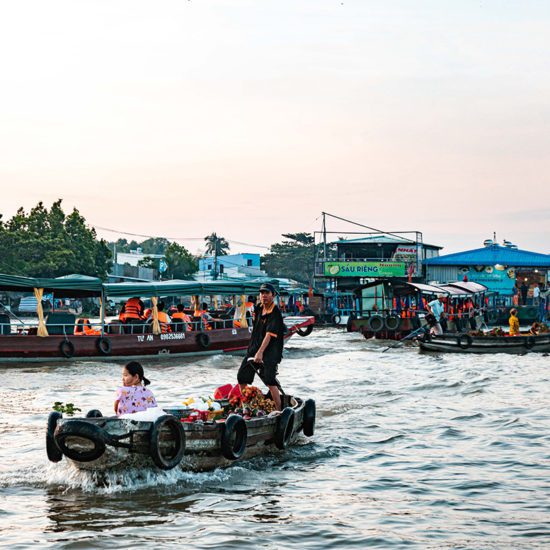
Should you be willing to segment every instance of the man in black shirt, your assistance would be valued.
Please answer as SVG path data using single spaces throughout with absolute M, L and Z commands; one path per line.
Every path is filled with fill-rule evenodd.
M 277 409 L 281 411 L 281 403 L 280 394 L 276 381 L 278 365 L 282 359 L 284 327 L 282 315 L 274 301 L 275 289 L 271 283 L 263 283 L 260 288 L 260 304 L 255 307 L 255 316 L 252 333 L 246 356 L 243 361 L 238 372 L 238 380 L 242 390 L 248 384 L 253 383 L 255 371 L 248 359 L 253 358 L 253 362 L 260 366 L 263 381 L 268 386 Z

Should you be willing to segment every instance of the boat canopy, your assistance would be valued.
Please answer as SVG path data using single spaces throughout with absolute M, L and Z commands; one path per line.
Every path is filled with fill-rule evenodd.
M 99 278 L 76 274 L 55 278 L 37 278 L 0 274 L 0 291 L 33 292 L 34 288 L 43 289 L 47 293 L 51 292 L 60 297 L 78 297 L 99 296 L 103 294 L 109 297 L 122 297 L 137 296 L 141 297 L 164 296 L 193 295 L 232 295 L 253 294 L 258 292 L 262 282 L 219 281 L 205 282 L 178 280 L 155 282 L 104 283 Z M 277 281 L 271 282 L 277 288 Z
M 475 293 L 467 290 L 458 288 L 451 285 L 437 285 L 450 295 L 451 299 L 453 297 L 457 298 L 464 297 L 468 297 Z
M 43 289 L 47 293 L 53 292 L 56 296 L 63 297 L 75 297 L 98 296 L 102 295 L 103 284 L 101 279 L 94 277 L 76 274 L 55 278 L 39 278 L 0 274 L 0 291 L 32 292 L 36 288 Z
M 482 293 L 488 291 L 488 287 L 482 284 L 476 282 L 470 281 L 458 281 L 456 282 L 448 283 L 448 286 L 459 288 L 467 291 L 473 293 Z
M 220 295 L 238 295 L 258 293 L 262 282 L 239 282 L 233 281 L 229 282 L 223 281 L 202 282 L 181 280 L 172 280 L 156 282 L 108 283 L 103 285 L 106 296 L 111 298 L 120 297 L 129 297 L 133 296 L 142 297 L 165 296 Z

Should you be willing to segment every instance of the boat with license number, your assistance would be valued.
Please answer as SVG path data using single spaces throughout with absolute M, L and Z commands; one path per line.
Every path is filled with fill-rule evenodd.
M 34 293 L 37 298 L 38 324 L 28 325 L 17 319 L 6 310 L 0 314 L 0 363 L 45 362 L 71 360 L 104 360 L 170 356 L 201 355 L 221 353 L 241 353 L 247 348 L 252 330 L 246 319 L 246 310 L 242 307 L 242 317 L 237 324 L 234 317 L 218 316 L 206 326 L 201 317 L 196 317 L 182 330 L 177 323 L 165 333 L 159 329 L 157 303 L 160 297 L 191 297 L 198 305 L 200 296 L 240 296 L 242 304 L 246 295 L 257 293 L 261 282 L 204 282 L 171 280 L 159 282 L 129 283 L 104 283 L 98 278 L 76 275 L 49 279 L 20 277 L 9 275 L 0 275 L 0 292 Z M 44 292 L 51 294 L 57 298 L 92 297 L 100 300 L 100 319 L 86 332 L 78 331 L 79 319 L 72 313 L 53 311 L 44 316 L 41 301 Z M 117 321 L 107 322 L 103 305 L 108 299 L 117 298 L 121 299 L 135 296 L 152 299 L 152 323 L 133 324 L 126 326 Z M 285 341 L 296 334 L 303 336 L 310 334 L 315 320 L 313 316 L 289 316 L 284 319 L 286 330 L 284 337 Z
M 46 435 L 46 447 L 48 459 L 52 462 L 60 462 L 64 457 L 77 469 L 98 473 L 137 468 L 147 468 L 169 470 L 179 467 L 185 470 L 196 471 L 208 470 L 227 466 L 235 461 L 285 449 L 297 439 L 300 433 L 308 437 L 314 434 L 316 413 L 314 399 L 303 400 L 289 395 L 283 395 L 283 411 L 262 416 L 248 417 L 233 413 L 222 419 L 197 419 L 188 422 L 184 416 L 190 411 L 183 409 L 170 409 L 160 410 L 157 418 L 149 421 L 130 418 L 103 417 L 99 411 L 92 409 L 85 418 L 63 418 L 62 413 L 52 412 L 48 419 Z

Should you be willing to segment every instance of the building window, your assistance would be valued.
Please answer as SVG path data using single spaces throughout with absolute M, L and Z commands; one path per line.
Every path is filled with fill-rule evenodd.
M 223 274 L 224 272 L 224 265 L 222 264 L 220 264 L 219 270 L 220 274 Z
M 208 264 L 208 265 L 207 269 L 210 270 L 212 270 L 212 264 Z
M 252 259 L 247 259 L 247 266 L 250 267 L 252 266 Z

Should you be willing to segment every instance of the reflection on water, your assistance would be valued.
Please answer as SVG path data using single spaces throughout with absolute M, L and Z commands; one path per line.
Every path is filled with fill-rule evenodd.
M 418 354 L 414 347 L 400 346 L 383 353 L 388 344 L 332 329 L 326 329 L 290 341 L 279 377 L 287 391 L 317 399 L 317 434 L 310 440 L 303 438 L 290 450 L 242 462 L 227 469 L 201 473 L 144 471 L 110 472 L 100 478 L 74 469 L 65 460 L 58 464 L 47 463 L 44 447 L 45 418 L 54 401 L 71 402 L 85 410 L 97 408 L 110 413 L 120 376 L 120 363 L 77 363 L 54 366 L 26 366 L 20 369 L 0 368 L 0 398 L 4 406 L 0 421 L 0 491 L 0 541 L 11 548 L 45 547 L 60 548 L 164 547 L 215 548 L 382 548 L 408 546 L 423 548 L 538 548 L 550 542 L 550 463 L 549 360 L 542 355 L 475 357 Z M 239 357 L 217 356 L 203 358 L 152 360 L 144 364 L 159 404 L 180 401 L 188 394 L 209 394 L 215 386 L 234 381 Z

